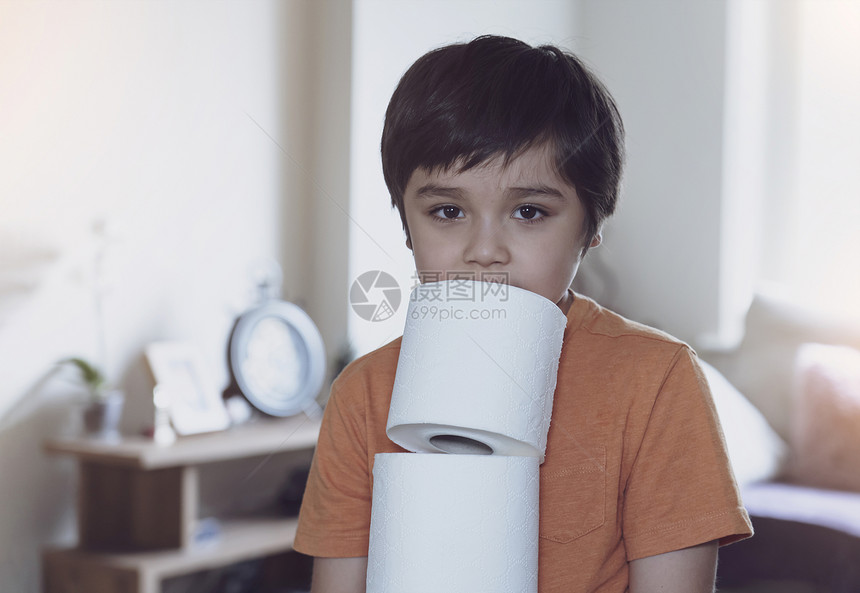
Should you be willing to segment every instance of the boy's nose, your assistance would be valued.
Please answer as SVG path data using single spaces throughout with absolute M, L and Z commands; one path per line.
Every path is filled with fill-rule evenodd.
M 495 264 L 507 264 L 510 260 L 510 252 L 505 239 L 503 227 L 498 225 L 483 224 L 473 232 L 470 236 L 464 252 L 464 261 L 468 264 L 476 264 L 483 267 L 489 267 Z

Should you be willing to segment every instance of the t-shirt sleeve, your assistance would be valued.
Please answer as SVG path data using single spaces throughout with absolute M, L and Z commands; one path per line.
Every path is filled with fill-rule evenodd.
M 751 536 L 752 528 L 748 516 L 742 505 L 726 452 L 725 442 L 708 386 L 694 353 L 683 346 L 670 363 L 656 396 L 648 403 L 651 407 L 637 455 L 626 486 L 623 511 L 623 527 L 628 561 L 681 549 L 717 539 L 723 545 Z
M 340 379 L 333 384 L 332 393 L 326 406 L 317 446 L 312 463 L 300 513 L 294 549 L 305 554 L 321 557 L 354 557 L 367 556 L 371 501 L 370 470 L 368 464 L 364 408 L 361 402 Z

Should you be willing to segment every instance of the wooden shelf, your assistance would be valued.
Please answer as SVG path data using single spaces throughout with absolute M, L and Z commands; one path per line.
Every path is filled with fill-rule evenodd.
M 199 483 L 197 465 L 281 452 L 313 449 L 321 427 L 317 421 L 301 415 L 285 419 L 262 419 L 225 431 L 180 438 L 169 446 L 157 445 L 150 439 L 130 437 L 114 443 L 82 438 L 50 440 L 44 447 L 50 453 L 72 455 L 78 458 L 78 546 L 70 549 L 48 549 L 43 553 L 45 593 L 158 593 L 164 579 L 291 550 L 297 526 L 296 518 L 258 517 L 222 521 L 220 534 L 210 542 L 194 542 L 194 530 L 198 520 Z M 116 553 L 108 553 L 101 550 L 124 550 Z
M 229 564 L 291 550 L 296 530 L 297 519 L 280 517 L 270 518 L 257 517 L 250 519 L 223 521 L 221 534 L 213 541 L 196 544 L 181 549 L 151 552 L 118 553 L 114 554 L 89 551 L 74 548 L 46 550 L 44 558 L 47 564 L 73 564 L 86 571 L 98 570 L 119 573 L 138 574 L 143 580 L 158 581 L 167 578 L 218 567 Z
M 224 431 L 184 437 L 180 437 L 174 444 L 166 446 L 159 445 L 144 437 L 127 437 L 116 443 L 83 438 L 49 440 L 45 446 L 47 452 L 60 454 L 72 454 L 86 461 L 96 461 L 100 463 L 129 466 L 141 469 L 152 469 L 192 465 L 280 452 L 310 448 L 315 445 L 319 431 L 319 422 L 303 415 L 290 418 L 259 420 Z

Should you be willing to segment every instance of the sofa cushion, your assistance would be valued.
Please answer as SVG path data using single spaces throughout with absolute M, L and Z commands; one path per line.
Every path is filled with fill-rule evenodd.
M 740 486 L 771 479 L 780 474 L 787 455 L 787 445 L 775 432 L 761 413 L 716 369 L 705 361 L 701 361 L 702 367 L 708 380 L 726 441 L 729 456 L 736 479 Z
M 794 480 L 809 485 L 860 492 L 860 351 L 849 347 L 817 344 L 805 344 L 798 351 L 795 372 L 795 401 L 791 435 L 792 461 L 790 465 L 790 475 Z
M 778 482 L 768 482 L 748 485 L 741 490 L 745 507 L 751 516 L 770 518 L 822 526 L 849 534 L 860 540 L 860 497 L 857 493 Z
M 826 313 L 809 309 L 801 300 L 788 297 L 776 290 L 769 289 L 758 293 L 752 303 L 746 319 L 746 332 L 740 347 L 729 351 L 707 351 L 697 347 L 697 351 L 723 373 L 766 418 L 775 431 L 787 442 L 791 439 L 794 397 L 793 392 L 792 370 L 800 345 L 811 342 L 844 345 L 860 349 L 860 326 L 849 321 L 834 318 Z

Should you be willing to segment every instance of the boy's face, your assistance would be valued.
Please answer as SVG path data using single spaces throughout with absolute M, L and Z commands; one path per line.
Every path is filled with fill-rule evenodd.
M 406 245 L 412 250 L 421 282 L 459 278 L 500 280 L 541 295 L 557 303 L 566 312 L 569 306 L 566 292 L 576 273 L 585 247 L 583 235 L 585 212 L 575 190 L 555 172 L 554 160 L 546 146 L 537 146 L 526 151 L 505 166 L 501 157 L 463 172 L 457 173 L 455 168 L 431 172 L 421 169 L 414 171 L 404 191 L 404 207 L 410 237 Z M 590 246 L 596 246 L 600 241 L 596 237 Z

